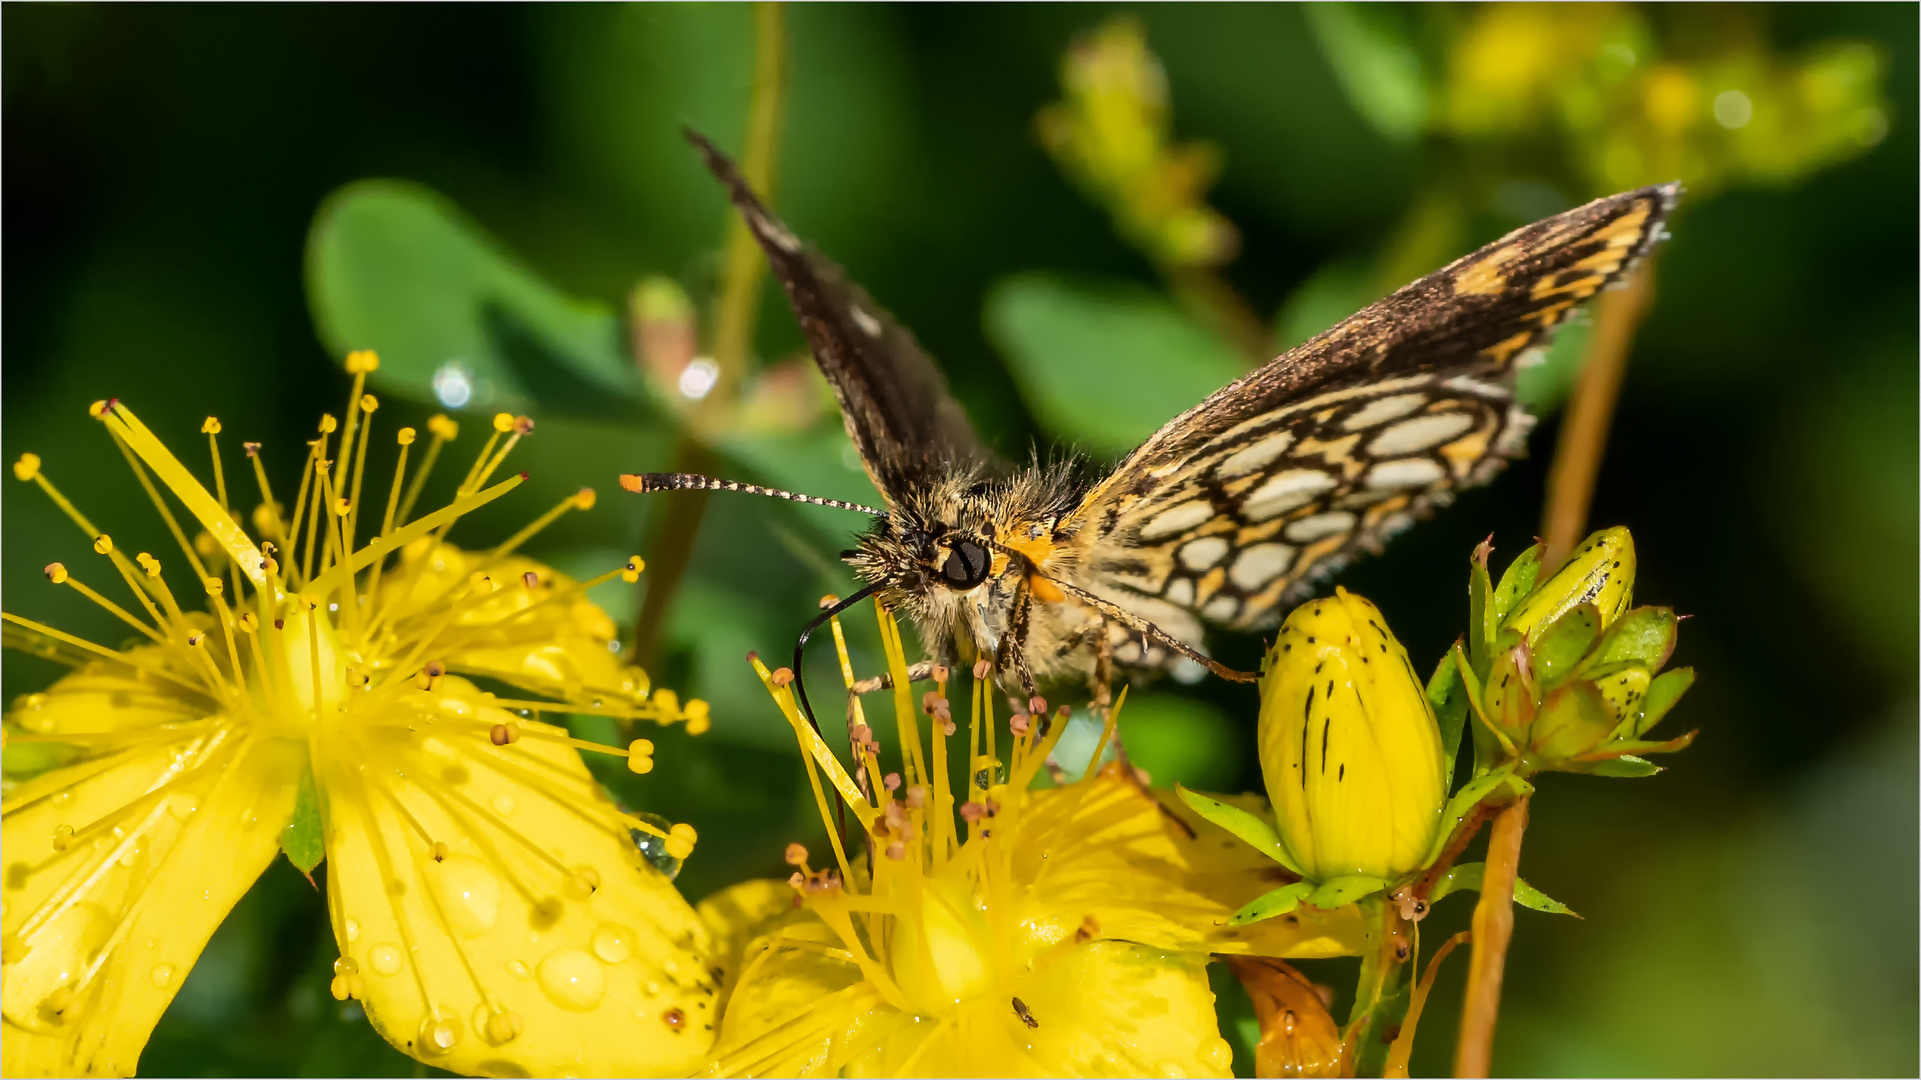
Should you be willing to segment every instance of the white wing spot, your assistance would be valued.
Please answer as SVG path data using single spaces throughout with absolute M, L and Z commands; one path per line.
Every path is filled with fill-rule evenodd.
M 1208 618 L 1218 622 L 1228 622 L 1237 614 L 1240 605 L 1238 600 L 1230 596 L 1224 595 L 1218 595 L 1203 608 L 1202 614 Z
M 760 213 L 754 211 L 753 215 L 759 231 L 772 240 L 774 244 L 789 254 L 798 254 L 801 249 L 800 241 L 783 226 Z
M 850 305 L 850 313 L 853 319 L 860 329 L 870 337 L 877 338 L 881 336 L 883 328 L 878 319 L 857 305 Z
M 1288 539 L 1303 543 L 1310 542 L 1350 531 L 1357 520 L 1354 514 L 1344 511 L 1332 511 L 1300 520 L 1289 525 L 1284 530 L 1284 534 Z
M 1193 571 L 1204 571 L 1212 567 L 1228 550 L 1230 543 L 1222 536 L 1208 536 L 1191 541 L 1180 549 L 1180 558 L 1183 564 Z
M 1205 499 L 1194 499 L 1177 505 L 1161 512 L 1141 528 L 1139 536 L 1142 540 L 1151 540 L 1183 532 L 1211 518 L 1215 514 L 1211 503 Z
M 1191 607 L 1194 599 L 1194 585 L 1192 579 L 1184 577 L 1177 577 L 1168 585 L 1163 598 L 1171 603 L 1184 608 Z
M 1264 543 L 1249 547 L 1240 554 L 1229 571 L 1229 579 L 1244 592 L 1256 591 L 1290 566 L 1296 553 L 1294 547 L 1276 543 Z
M 1428 458 L 1408 458 L 1379 463 L 1370 470 L 1367 479 L 1367 486 L 1374 489 L 1388 489 L 1421 487 L 1442 479 L 1446 472 L 1440 464 Z
M 1412 393 L 1380 398 L 1363 406 L 1343 422 L 1343 429 L 1350 432 L 1365 429 L 1407 415 L 1418 409 L 1429 400 L 1427 395 L 1420 393 Z
M 1428 449 L 1448 441 L 1474 427 L 1478 418 L 1472 412 L 1446 412 L 1423 416 L 1404 421 L 1389 428 L 1373 439 L 1367 449 L 1368 454 L 1377 457 L 1393 457 Z
M 1337 485 L 1331 476 L 1316 470 L 1291 470 L 1274 475 L 1253 491 L 1243 503 L 1242 516 L 1250 522 L 1259 522 L 1307 504 L 1319 495 Z
M 1282 431 L 1266 437 L 1234 453 L 1215 466 L 1215 472 L 1218 477 L 1229 478 L 1244 475 L 1262 469 L 1288 449 L 1295 439 L 1292 431 Z

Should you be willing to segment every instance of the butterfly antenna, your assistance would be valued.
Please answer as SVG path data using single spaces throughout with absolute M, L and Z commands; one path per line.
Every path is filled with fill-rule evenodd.
M 688 490 L 701 490 L 739 492 L 771 497 L 814 505 L 859 512 L 874 516 L 884 516 L 884 511 L 861 504 L 846 501 L 816 497 L 758 485 L 724 480 L 689 473 L 650 473 L 646 474 L 622 474 L 618 480 L 625 490 L 637 493 Z

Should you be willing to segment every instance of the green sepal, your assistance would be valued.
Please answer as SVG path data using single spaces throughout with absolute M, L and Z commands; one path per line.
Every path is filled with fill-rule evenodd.
M 291 819 L 283 829 L 280 838 L 280 845 L 288 860 L 304 875 L 309 875 L 324 860 L 324 842 L 319 804 L 311 766 L 303 770 Z
M 1176 783 L 1176 792 L 1183 801 L 1200 816 L 1254 847 L 1258 851 L 1274 860 L 1298 876 L 1306 877 L 1285 848 L 1274 828 L 1263 819 L 1247 811 L 1191 791 Z
M 1654 677 L 1641 704 L 1641 712 L 1633 730 L 1634 736 L 1639 737 L 1658 723 L 1694 682 L 1694 672 L 1692 668 L 1679 668 Z
M 1671 655 L 1677 635 L 1678 619 L 1671 608 L 1647 606 L 1631 610 L 1611 624 L 1588 660 L 1589 665 L 1613 664 L 1631 661 L 1641 663 L 1651 671 L 1658 671 Z
M 1451 654 L 1442 659 L 1426 686 L 1426 694 L 1435 713 L 1442 745 L 1444 769 L 1443 790 L 1451 788 L 1458 755 L 1459 744 L 1469 708 L 1469 704 L 1459 671 Z
M 1503 573 L 1498 585 L 1494 589 L 1492 607 L 1492 623 L 1498 627 L 1519 600 L 1533 591 L 1540 568 L 1540 558 L 1545 549 L 1545 544 L 1538 542 L 1512 561 Z
M 1432 905 L 1454 891 L 1480 891 L 1484 877 L 1485 863 L 1456 864 L 1436 882 L 1426 898 Z M 1575 911 L 1538 890 L 1516 875 L 1513 899 L 1515 903 L 1532 910 L 1581 918 Z
M 1596 776 L 1619 778 L 1638 778 L 1654 775 L 1665 770 L 1643 758 L 1627 754 L 1618 757 L 1587 763 L 1570 763 L 1566 770 Z
M 1287 914 L 1295 910 L 1309 894 L 1315 891 L 1314 882 L 1300 881 L 1274 889 L 1240 908 L 1228 920 L 1229 926 L 1240 926 Z
M 1304 902 L 1313 907 L 1325 910 L 1333 910 L 1347 905 L 1369 895 L 1382 891 L 1388 884 L 1387 880 L 1367 875 L 1345 875 L 1327 880 L 1314 887 Z
M 1494 769 L 1502 759 L 1513 757 L 1513 747 L 1488 721 L 1483 705 L 1481 684 L 1470 666 L 1470 662 L 1461 644 L 1457 642 L 1448 655 L 1459 676 L 1459 686 L 1471 712 L 1480 722 L 1471 725 L 1475 757 L 1473 776 L 1480 777 Z
M 1663 741 L 1641 740 L 1627 740 L 1611 742 L 1596 750 L 1572 759 L 1576 762 L 1609 760 L 1628 755 L 1636 756 L 1655 753 L 1671 753 L 1686 749 L 1698 735 L 1698 731 L 1691 731 L 1674 739 Z
M 1543 694 L 1563 684 L 1574 675 L 1588 654 L 1601 628 L 1601 615 L 1598 609 L 1588 602 L 1572 608 L 1555 619 L 1542 631 L 1531 650 L 1532 671 Z
M 1443 812 L 1443 827 L 1438 833 L 1422 865 L 1431 865 L 1468 814 L 1485 799 L 1504 786 L 1508 787 L 1515 796 L 1532 792 L 1532 785 L 1511 773 L 1514 766 L 1510 763 L 1471 780 L 1450 798 Z
M 1470 564 L 1469 603 L 1469 656 L 1476 672 L 1486 672 L 1495 634 L 1500 621 L 1493 616 L 1494 591 L 1486 565 L 1488 546 L 1484 541 L 1476 550 Z

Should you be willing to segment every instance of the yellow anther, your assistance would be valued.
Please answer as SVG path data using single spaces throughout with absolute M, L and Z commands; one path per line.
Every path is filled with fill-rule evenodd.
M 323 414 L 318 429 L 322 433 L 330 433 L 337 429 L 337 421 L 335 417 L 330 414 Z
M 476 571 L 469 576 L 470 589 L 477 594 L 487 594 L 495 591 L 495 586 L 490 576 L 483 571 Z
M 112 399 L 102 399 L 91 403 L 87 411 L 93 419 L 102 419 L 116 402 Z
M 203 583 L 205 590 L 209 596 L 221 596 L 224 592 L 224 582 L 218 577 L 210 576 L 205 578 Z
M 496 431 L 503 434 L 513 431 L 515 424 L 515 417 L 509 413 L 503 412 L 495 415 L 493 419 L 493 426 Z
M 278 565 L 277 560 L 270 558 L 265 558 L 261 564 L 263 573 L 270 575 L 274 575 L 278 573 Z
M 637 739 L 630 743 L 628 750 L 628 763 L 630 771 L 643 775 L 652 771 L 654 764 L 652 756 L 655 748 L 651 740 Z
M 493 1014 L 487 1021 L 484 1034 L 488 1041 L 496 1045 L 512 1041 L 524 1030 L 524 1020 L 516 1011 L 508 1010 Z
M 494 746 L 505 746 L 510 745 L 518 741 L 520 737 L 518 725 L 510 722 L 493 725 L 490 731 L 490 740 Z
M 217 434 L 221 432 L 222 426 L 220 422 L 216 417 L 208 416 L 204 421 L 201 429 L 202 433 L 213 434 Z
M 225 549 L 209 532 L 202 530 L 196 534 L 193 543 L 195 551 L 205 558 L 214 559 L 224 555 Z
M 13 466 L 13 471 L 16 478 L 22 481 L 30 481 L 40 474 L 41 458 L 35 453 L 23 453 Z
M 246 633 L 252 633 L 258 628 L 258 619 L 253 612 L 244 612 L 239 616 L 238 623 L 241 630 Z
M 622 569 L 621 574 L 623 581 L 630 583 L 634 583 L 638 581 L 640 574 L 645 570 L 645 561 L 641 556 L 637 555 L 630 558 Z
M 54 830 L 51 846 L 55 852 L 64 852 L 71 847 L 75 831 L 72 825 L 60 824 Z
M 186 640 L 187 644 L 191 647 L 197 647 L 201 645 L 205 638 L 205 633 L 196 631 L 188 636 Z
M 65 583 L 68 578 L 68 572 L 62 563 L 56 561 L 47 565 L 44 571 L 48 579 L 56 585 Z
M 161 565 L 158 559 L 145 552 L 141 552 L 136 557 L 136 561 L 145 571 L 149 577 L 158 577 L 161 572 Z
M 680 705 L 678 697 L 674 691 L 667 689 L 659 689 L 654 692 L 650 699 L 655 708 L 665 715 L 671 717 L 677 717 L 680 713 Z
M 264 535 L 271 534 L 275 525 L 279 520 L 278 508 L 263 502 L 257 505 L 252 514 L 252 522 L 257 532 Z
M 370 677 L 367 670 L 355 664 L 347 669 L 347 681 L 350 686 L 356 688 L 362 688 L 370 684 Z
M 428 430 L 431 434 L 445 441 L 452 441 L 457 437 L 458 429 L 458 424 L 443 414 L 436 414 L 427 421 Z
M 103 534 L 96 538 L 93 545 L 94 550 L 98 553 L 103 555 L 111 553 L 113 549 L 113 545 L 110 536 Z
M 258 442 L 247 441 L 242 443 L 243 449 L 247 457 L 252 458 L 258 454 L 262 444 Z
M 448 845 L 443 841 L 436 841 L 432 844 L 431 851 L 431 857 L 436 862 L 444 862 L 450 853 Z
M 514 418 L 512 429 L 515 434 L 524 436 L 530 434 L 534 429 L 534 423 L 530 417 L 523 415 Z
M 575 496 L 574 503 L 576 509 L 585 510 L 591 510 L 596 502 L 596 495 L 593 488 L 581 488 Z
M 412 445 L 416 438 L 416 432 L 414 428 L 410 427 L 402 427 L 397 434 L 397 439 L 398 445 L 405 446 Z
M 377 398 L 371 394 L 363 394 L 359 401 L 359 405 L 362 411 L 370 414 L 374 412 L 378 409 L 379 405 Z
M 293 598 L 297 605 L 302 609 L 310 612 L 316 610 L 319 606 L 317 600 L 305 593 L 297 593 Z
M 371 350 L 357 350 L 349 353 L 345 359 L 344 364 L 346 371 L 350 374 L 357 374 L 370 373 L 378 369 L 379 361 L 377 354 Z
M 683 823 L 674 825 L 670 831 L 664 846 L 665 852 L 671 857 L 684 860 L 691 855 L 698 837 L 692 826 Z
M 802 868 L 807 867 L 808 857 L 807 848 L 796 842 L 790 842 L 785 849 L 784 860 L 787 864 Z
M 710 705 L 702 699 L 690 699 L 684 709 L 686 731 L 690 735 L 700 735 L 711 728 Z
M 565 886 L 566 891 L 576 900 L 585 900 L 591 898 L 600 886 L 601 880 L 598 872 L 591 867 L 581 867 L 570 876 Z
M 360 996 L 361 984 L 361 977 L 356 974 L 338 974 L 330 982 L 330 992 L 336 1000 L 343 1001 Z
M 337 516 L 344 517 L 349 513 L 352 508 L 351 500 L 344 497 L 334 499 L 334 511 Z

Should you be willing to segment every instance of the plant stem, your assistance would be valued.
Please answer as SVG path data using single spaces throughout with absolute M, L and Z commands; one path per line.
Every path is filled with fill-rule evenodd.
M 1542 563 L 1552 567 L 1584 536 L 1591 501 L 1634 335 L 1652 300 L 1652 264 L 1647 262 L 1618 289 L 1604 294 L 1598 302 L 1588 357 L 1568 401 L 1549 478 L 1543 532 L 1546 548 Z
M 706 474 L 717 460 L 707 443 L 722 427 L 743 382 L 757 317 L 765 260 L 745 223 L 730 209 L 728 216 L 725 268 L 711 340 L 718 373 L 714 386 L 690 415 L 674 450 L 675 470 Z M 709 492 L 693 491 L 655 496 L 667 501 L 645 546 L 648 566 L 647 590 L 634 627 L 632 655 L 640 666 L 651 669 L 657 661 L 666 614 L 690 563 Z M 784 101 L 785 57 L 784 11 L 780 2 L 755 3 L 755 64 L 746 135 L 739 170 L 750 185 L 771 203 L 773 168 Z
M 1513 929 L 1512 899 L 1523 835 L 1527 824 L 1529 799 L 1525 794 L 1499 810 L 1493 820 L 1480 896 L 1472 920 L 1472 955 L 1455 1062 L 1455 1077 L 1488 1077 L 1493 1038 L 1499 1007 L 1506 953 Z
M 1375 1076 L 1381 1074 L 1393 1037 L 1397 1035 L 1409 1002 L 1410 988 L 1405 977 L 1414 946 L 1418 925 L 1401 919 L 1398 905 L 1377 896 L 1359 902 L 1367 933 L 1355 997 L 1344 1036 L 1348 1076 Z

